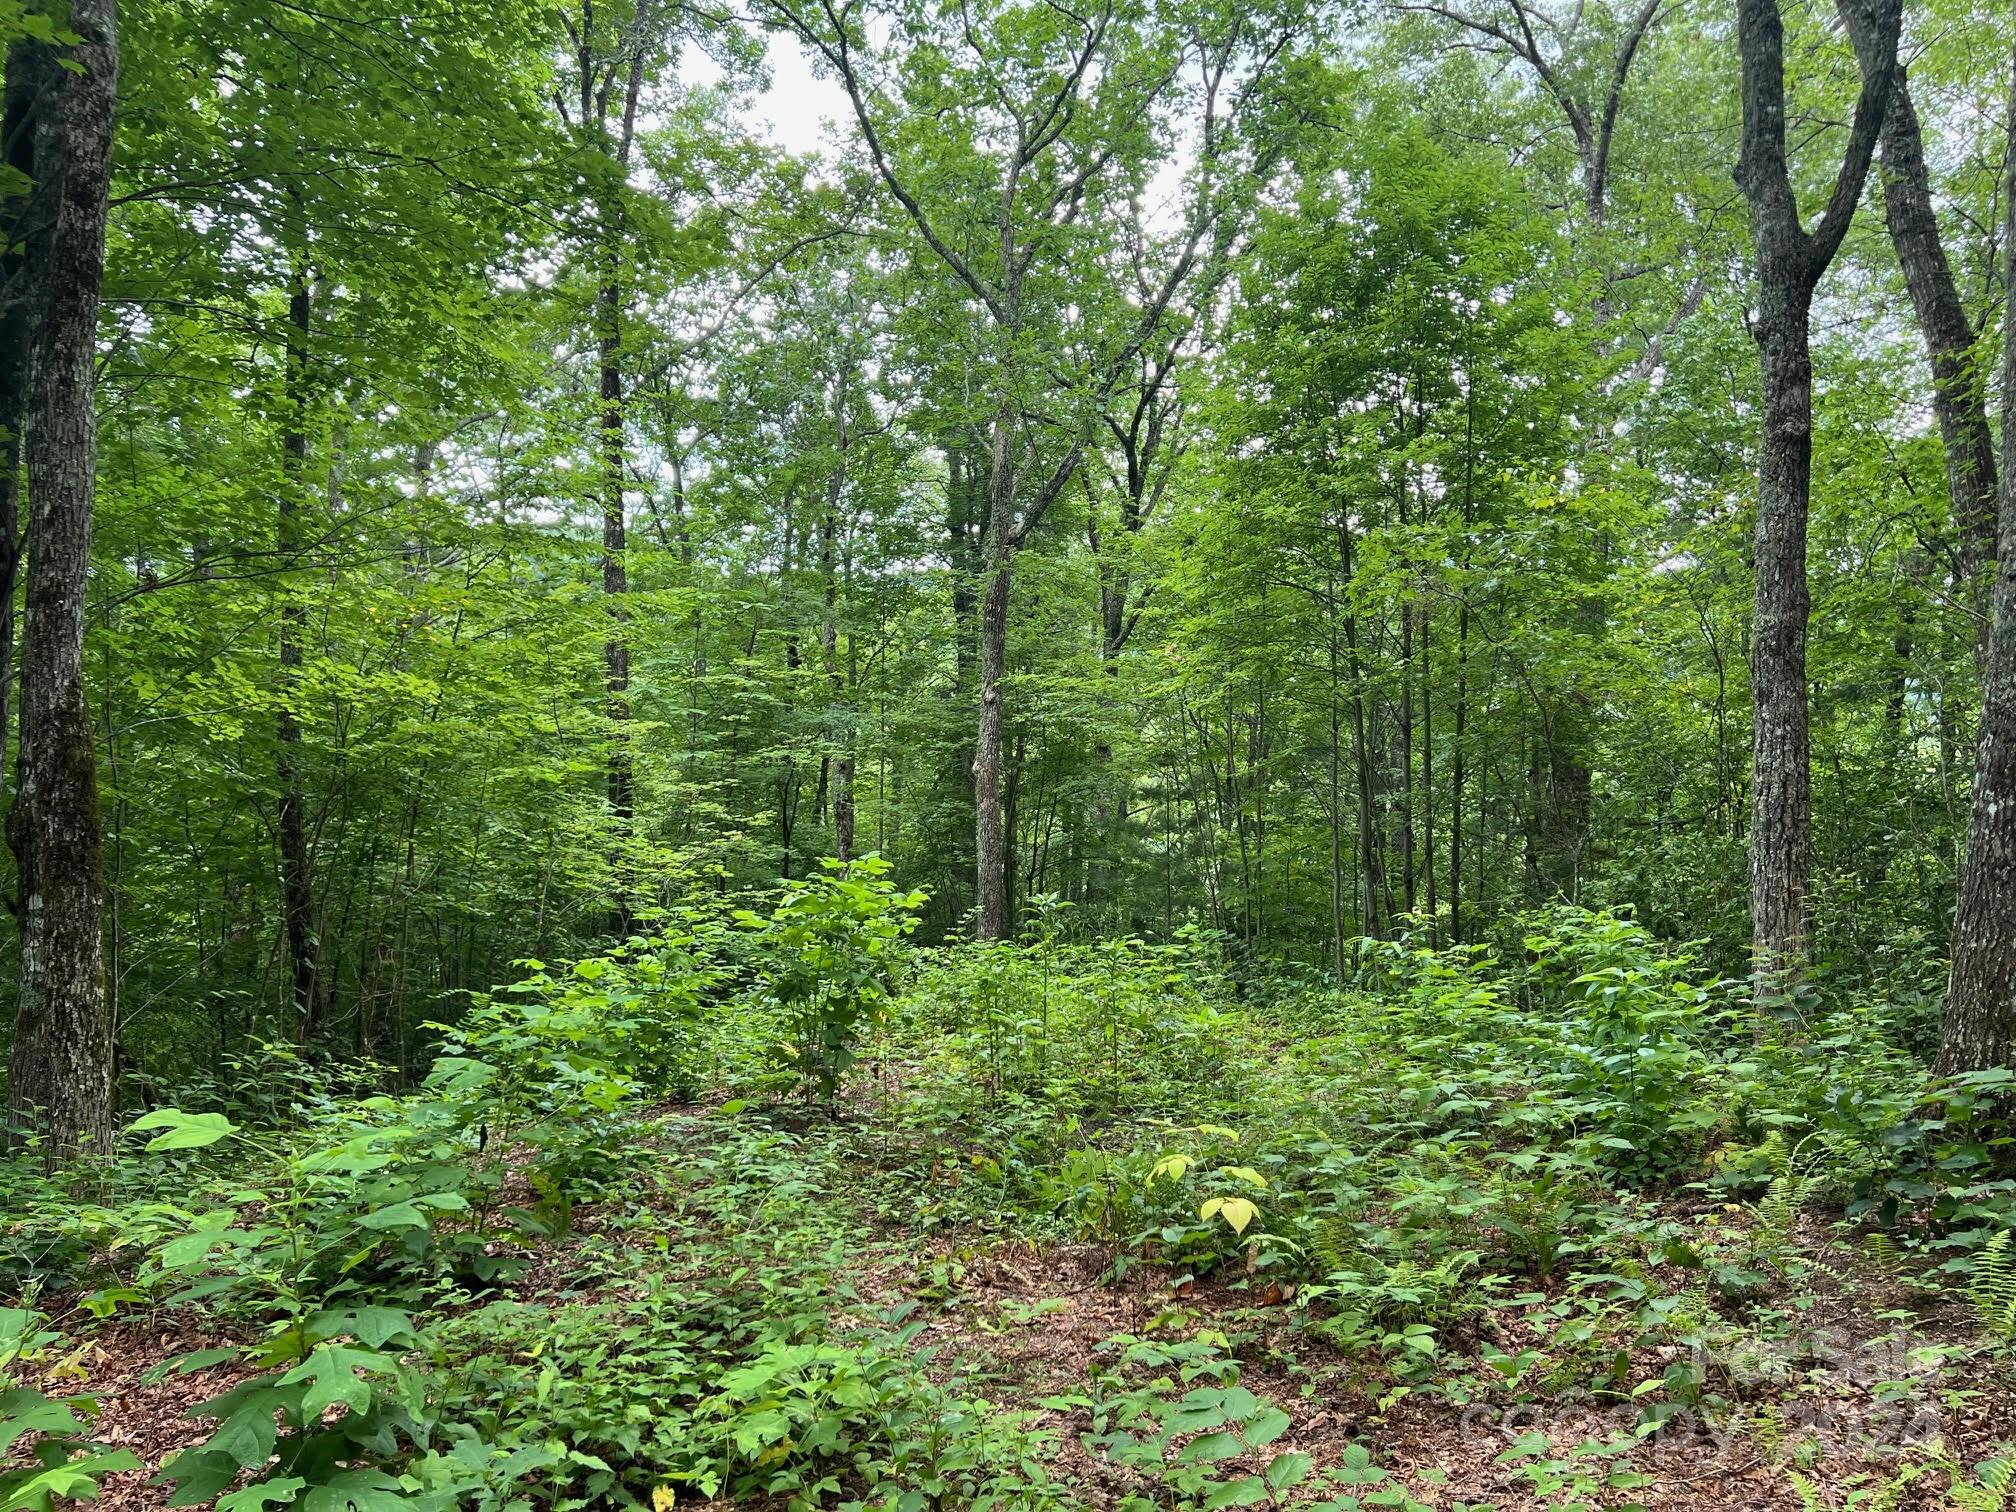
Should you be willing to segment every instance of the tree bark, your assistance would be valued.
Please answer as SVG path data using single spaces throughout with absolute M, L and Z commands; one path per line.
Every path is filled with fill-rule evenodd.
M 1750 859 L 1754 973 L 1760 999 L 1797 981 L 1810 952 L 1808 893 L 1811 835 L 1810 747 L 1805 656 L 1810 601 L 1805 562 L 1811 464 L 1810 310 L 1815 286 L 1835 255 L 1859 199 L 1892 92 L 1899 17 L 1897 0 L 1840 0 L 1855 35 L 1864 35 L 1862 83 L 1848 142 L 1827 209 L 1811 234 L 1803 224 L 1787 165 L 1782 25 L 1775 0 L 1737 0 L 1742 77 L 1743 139 L 1737 179 L 1750 205 L 1759 281 L 1758 309 L 1753 333 L 1759 347 L 1764 411 L 1759 458 L 1753 634 L 1753 803 Z
M 1985 654 L 1988 634 L 1988 568 L 1996 559 L 1998 481 L 1994 439 L 1986 411 L 1986 383 L 1974 356 L 1975 331 L 1953 278 L 1936 215 L 1921 126 L 1901 63 L 1896 69 L 1880 136 L 1880 170 L 1887 230 L 1913 306 L 1931 370 L 1933 411 L 1941 436 L 1955 535 L 1954 565 L 1967 602 L 1976 615 L 1975 652 L 1978 663 Z M 1879 58 L 1882 43 L 1867 9 L 1853 5 L 1843 12 L 1865 71 Z
M 1462 515 L 1463 533 L 1459 564 L 1459 598 L 1452 742 L 1450 865 L 1450 943 L 1459 945 L 1463 940 L 1462 912 L 1464 837 L 1464 799 L 1467 776 L 1465 742 L 1468 713 L 1468 649 L 1471 609 L 1468 575 L 1471 557 L 1471 540 L 1475 525 L 1475 379 L 1465 376 L 1465 441 Z
M 1983 702 L 1970 807 L 1967 847 L 1950 946 L 1951 970 L 1936 1069 L 1944 1075 L 2010 1065 L 2016 1046 L 2016 571 L 1997 571 L 1990 596 L 1990 625 L 1983 667 Z M 1999 560 L 2016 563 L 2016 503 L 2010 496 L 2016 471 L 2016 429 L 2009 406 L 2016 401 L 2016 318 L 2005 322 L 2002 378 L 2004 406 L 1999 521 Z M 2005 191 L 2004 256 L 2008 275 L 2016 277 L 2016 208 Z M 2005 190 L 2016 186 L 2016 156 L 2010 156 Z M 2010 100 L 2016 107 L 2016 58 L 2012 58 Z
M 4 244 L 0 244 L 0 432 L 0 573 L 0 783 L 4 783 L 7 736 L 13 702 L 15 669 L 15 609 L 22 550 L 20 506 L 24 440 L 31 399 L 33 360 L 41 308 L 40 272 L 46 259 L 52 208 L 48 185 L 41 183 L 36 168 L 36 115 L 51 92 L 53 61 L 49 48 L 29 38 L 15 43 L 6 60 L 4 118 L 0 132 L 8 166 L 34 187 L 12 201 L 4 223 Z
M 1008 883 L 1002 800 L 1003 688 L 1013 555 L 1015 469 L 1012 454 L 1015 412 L 1011 402 L 1004 400 L 995 417 L 989 468 L 988 516 L 985 542 L 986 588 L 981 608 L 979 721 L 973 768 L 976 817 L 976 935 L 982 941 L 1004 940 L 1009 932 Z
M 624 498 L 627 423 L 622 322 L 624 291 L 623 254 L 627 231 L 623 197 L 634 144 L 644 73 L 661 22 L 654 4 L 642 0 L 605 59 L 598 58 L 597 18 L 591 0 L 582 0 L 577 24 L 570 28 L 576 48 L 578 127 L 604 159 L 605 180 L 597 189 L 593 233 L 588 251 L 598 272 L 593 315 L 597 349 L 596 488 L 602 520 L 602 577 L 611 626 L 604 644 L 605 707 L 611 730 L 605 787 L 613 826 L 614 896 L 608 922 L 619 936 L 631 928 L 636 888 L 633 853 L 634 767 L 629 743 L 630 679 L 627 596 L 627 520 Z
M 1348 513 L 1340 513 L 1336 522 L 1338 558 L 1346 604 L 1343 626 L 1351 691 L 1351 725 L 1357 806 L 1357 865 L 1360 900 L 1358 925 L 1365 937 L 1382 938 L 1382 901 L 1385 890 L 1377 823 L 1378 805 L 1372 760 L 1373 744 L 1367 721 L 1364 670 L 1356 614 L 1349 606 L 1349 595 L 1354 569 L 1354 552 Z
M 604 644 L 606 710 L 611 732 L 606 778 L 608 806 L 615 828 L 615 892 L 610 919 L 612 931 L 620 935 L 629 932 L 634 889 L 630 844 L 635 805 L 633 761 L 628 741 L 630 662 L 627 628 L 627 520 L 624 497 L 625 415 L 621 339 L 621 285 L 615 269 L 617 254 L 612 247 L 605 252 L 605 271 L 597 295 L 598 353 L 598 443 L 602 522 L 602 578 L 612 628 Z
M 37 123 L 37 170 L 53 189 L 42 313 L 33 363 L 34 394 L 26 441 L 32 551 L 28 564 L 23 663 L 23 723 L 18 797 L 6 826 L 19 870 L 23 903 L 20 980 L 9 1076 L 9 1127 L 39 1132 L 51 1162 L 81 1153 L 109 1153 L 113 1137 L 113 1032 L 104 976 L 102 843 L 93 740 L 83 677 L 83 642 L 97 450 L 93 388 L 98 310 L 102 283 L 118 61 L 115 0 L 74 0 L 69 27 L 81 40 L 69 52 L 79 71 L 54 72 L 48 111 Z
M 1810 755 L 1805 655 L 1810 600 L 1805 563 L 1811 447 L 1810 289 L 1800 283 L 1766 282 L 1757 325 L 1765 398 L 1756 528 L 1753 648 L 1753 801 L 1751 861 L 1754 948 L 1760 987 L 1798 969 L 1808 954 L 1810 928 L 1807 912 L 1811 820 Z
M 828 738 L 831 743 L 831 799 L 835 858 L 844 866 L 854 860 L 855 808 L 853 789 L 854 767 L 854 712 L 849 705 L 847 679 L 842 670 L 839 649 L 839 607 L 838 516 L 845 476 L 846 429 L 843 421 L 840 436 L 841 456 L 829 475 L 825 511 L 822 518 L 820 552 L 824 608 L 821 632 L 824 668 L 829 690 Z
M 1886 223 L 1917 316 L 1932 371 L 1934 413 L 1941 433 L 1957 541 L 1956 564 L 1978 611 L 1987 591 L 1986 570 L 1997 558 L 1997 471 L 1994 441 L 1986 413 L 1984 384 L 1973 355 L 1975 334 L 1954 281 L 1935 216 L 1920 127 L 1904 75 L 1900 69 L 1881 137 Z M 1977 641 L 1985 647 L 1985 615 Z

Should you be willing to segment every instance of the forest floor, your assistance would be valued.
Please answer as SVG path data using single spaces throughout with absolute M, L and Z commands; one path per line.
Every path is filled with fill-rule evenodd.
M 1203 1277 L 1153 1261 L 1129 1265 L 1123 1245 L 982 1235 L 916 1236 L 880 1228 L 872 1210 L 845 1216 L 849 1195 L 877 1189 L 872 1117 L 849 1123 L 806 1126 L 793 1139 L 850 1151 L 800 1196 L 852 1231 L 851 1254 L 819 1284 L 832 1300 L 835 1337 L 878 1336 L 897 1318 L 920 1325 L 905 1341 L 933 1377 L 1023 1414 L 1069 1507 L 1115 1508 L 1144 1493 L 1142 1476 L 1094 1446 L 1086 1383 L 1112 1363 L 1117 1341 L 1221 1339 L 1241 1385 L 1286 1410 L 1291 1426 L 1263 1451 L 1218 1463 L 1220 1473 L 1257 1472 L 1279 1451 L 1306 1452 L 1318 1473 L 1342 1471 L 1354 1446 L 1370 1451 L 1368 1468 L 1352 1472 L 1365 1505 L 1443 1509 L 1920 1508 L 2000 1506 L 1951 1498 L 1942 1464 L 1970 1465 L 2004 1451 L 2016 1423 L 2016 1374 L 2005 1359 L 1971 1349 L 1965 1299 L 1869 1271 L 1820 1219 L 1800 1223 L 1805 1291 L 1791 1299 L 1801 1324 L 1774 1341 L 1753 1337 L 1756 1356 L 1708 1363 L 1741 1396 L 1640 1438 L 1639 1400 L 1681 1353 L 1674 1345 L 1634 1340 L 1603 1394 L 1567 1384 L 1471 1394 L 1459 1371 L 1404 1389 L 1383 1366 L 1312 1331 L 1297 1286 L 1240 1263 Z M 169 1504 L 150 1475 L 211 1426 L 186 1414 L 251 1372 L 224 1365 L 147 1382 L 149 1364 L 219 1340 L 136 1318 L 106 1328 L 46 1376 L 44 1389 L 97 1398 L 100 1441 L 136 1451 L 147 1467 L 107 1479 L 101 1512 L 131 1512 Z M 671 1232 L 701 1243 L 671 1260 L 677 1273 L 717 1263 L 693 1224 L 697 1193 L 668 1168 L 633 1186 L 628 1204 L 579 1207 L 572 1232 L 539 1248 L 513 1289 L 518 1301 L 543 1308 L 596 1308 L 624 1299 L 669 1253 L 637 1238 Z M 1491 1345 L 1511 1356 L 1545 1344 L 1570 1298 L 1566 1286 L 1542 1283 L 1513 1307 L 1479 1319 L 1457 1346 Z M 664 1157 L 709 1137 L 706 1108 L 661 1110 L 659 1133 L 634 1147 Z M 681 1505 L 785 1507 L 783 1495 Z M 1288 1492 L 1282 1506 L 1312 1501 Z
M 1793 1047 L 1777 1062 L 1742 1038 L 1720 1063 L 1650 1040 L 1661 1075 L 1562 1107 L 1568 1073 L 1547 1069 L 1559 1034 L 1482 1042 L 1470 1002 L 1442 1041 L 1428 1018 L 1385 1023 L 1365 1000 L 1312 1019 L 1215 1006 L 1136 1021 L 1135 1046 L 1062 1013 L 1019 1052 L 987 1023 L 959 1023 L 925 1000 L 884 1035 L 836 1105 L 746 1093 L 623 1113 L 543 1236 L 496 1247 L 515 1263 L 500 1282 L 431 1292 L 415 1364 L 435 1425 L 474 1424 L 492 1464 L 564 1450 L 514 1482 L 377 1506 L 558 1507 L 1184 1509 L 1254 1506 L 1488 1512 L 1590 1509 L 1997 1509 L 2015 1493 L 2016 1327 L 2004 1335 L 1944 1234 L 1906 1211 L 1887 1232 L 1848 1212 L 1845 1183 L 1776 1135 L 1745 1143 L 1729 1088 L 1754 1111 L 1808 1095 L 1798 1078 L 1848 1076 L 1875 1127 L 1891 1125 L 1881 1062 Z M 41 1390 L 98 1402 L 92 1438 L 144 1462 L 104 1480 L 103 1512 L 169 1505 L 156 1473 L 216 1427 L 193 1412 L 253 1372 L 238 1362 L 158 1376 L 157 1361 L 251 1336 L 195 1308 L 149 1304 L 85 1326 L 38 1357 Z M 514 1148 L 499 1157 L 505 1202 L 547 1201 Z M 1996 1202 L 2012 1183 L 1969 1176 L 1940 1197 Z M 1843 1134 L 1826 1159 L 1873 1170 Z M 1663 1118 L 1671 1148 L 1633 1142 Z

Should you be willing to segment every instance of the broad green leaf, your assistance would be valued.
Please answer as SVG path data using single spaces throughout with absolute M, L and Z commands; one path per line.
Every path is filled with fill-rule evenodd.
M 203 1148 L 213 1144 L 237 1132 L 237 1127 L 221 1114 L 213 1113 L 188 1114 L 175 1109 L 160 1109 L 142 1116 L 127 1127 L 129 1132 L 142 1132 L 158 1129 L 163 1131 L 150 1140 L 145 1147 L 149 1152 Z

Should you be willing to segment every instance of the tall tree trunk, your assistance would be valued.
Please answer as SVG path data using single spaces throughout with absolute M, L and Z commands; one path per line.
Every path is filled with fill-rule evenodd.
M 608 924 L 620 936 L 631 928 L 636 897 L 633 836 L 635 767 L 629 744 L 630 664 L 627 597 L 627 518 L 624 499 L 627 424 L 623 343 L 623 254 L 628 231 L 624 200 L 646 64 L 657 37 L 660 18 L 653 0 L 640 0 L 605 61 L 597 57 L 597 17 L 591 0 L 581 0 L 577 24 L 570 29 L 577 49 L 578 125 L 604 159 L 589 253 L 598 271 L 593 317 L 597 351 L 596 469 L 603 537 L 602 576 L 611 628 L 604 644 L 605 710 L 611 728 L 605 788 L 613 826 L 614 893 Z
M 1364 936 L 1382 938 L 1382 899 L 1385 891 L 1378 832 L 1378 796 L 1374 788 L 1373 741 L 1368 725 L 1364 687 L 1364 667 L 1355 612 L 1348 605 L 1354 565 L 1353 544 L 1348 517 L 1340 517 L 1337 523 L 1338 559 L 1347 605 L 1343 623 L 1351 692 L 1351 723 L 1357 806 L 1357 863 L 1360 897 L 1359 922 Z
M 1902 65 L 1896 66 L 1880 137 L 1880 171 L 1887 229 L 1914 308 L 1931 369 L 1933 410 L 1941 435 L 1956 539 L 1955 566 L 1965 585 L 1966 600 L 1979 616 L 1975 638 L 1977 660 L 1985 654 L 1988 630 L 1985 602 L 1989 587 L 1986 570 L 1996 558 L 1998 482 L 1994 439 L 1987 417 L 1984 375 L 1978 370 L 1973 347 L 1975 332 L 1954 281 L 1937 220 L 1919 120 Z M 1869 10 L 1853 5 L 1843 12 L 1865 71 L 1879 62 L 1883 43 Z
M 824 669 L 829 688 L 828 738 L 831 743 L 832 813 L 835 858 L 844 865 L 854 859 L 855 807 L 853 791 L 854 764 L 854 714 L 847 700 L 848 688 L 839 653 L 839 604 L 838 515 L 845 474 L 844 460 L 836 463 L 828 479 L 825 511 L 822 517 L 820 550 L 824 611 L 821 629 Z M 843 460 L 847 439 L 843 425 L 841 443 Z
M 1753 718 L 1752 908 L 1755 958 L 1760 986 L 1778 981 L 1804 964 L 1811 930 L 1807 911 L 1811 821 L 1810 752 L 1805 656 L 1810 599 L 1805 564 L 1811 447 L 1810 291 L 1803 284 L 1766 281 L 1757 324 L 1765 397 L 1755 548 L 1755 592 L 1752 660 Z
M 2016 1050 L 2016 569 L 2016 454 L 2016 317 L 2005 320 L 2002 379 L 2004 402 L 1999 520 L 1999 561 L 1990 597 L 1990 627 L 1983 669 L 1983 698 L 1965 856 L 1950 947 L 1951 967 L 1937 1068 L 1944 1075 L 2010 1065 Z M 2005 192 L 2016 187 L 2016 153 L 2010 154 L 2005 185 L 2004 256 L 2008 276 L 2016 275 L 2016 205 Z M 2012 59 L 2010 101 L 2016 109 L 2016 59 Z
M 1416 796 L 1414 770 L 1414 610 L 1412 604 L 1403 602 L 1401 609 L 1400 697 L 1393 752 L 1400 779 L 1400 801 L 1395 830 L 1400 859 L 1403 912 L 1411 916 L 1415 912 L 1417 883 L 1415 837 Z M 1404 497 L 1400 517 L 1404 529 L 1408 522 Z
M 617 934 L 628 932 L 634 889 L 630 841 L 635 808 L 633 763 L 628 741 L 630 662 L 627 628 L 627 520 L 624 497 L 625 467 L 625 419 L 621 339 L 621 287 L 615 270 L 616 252 L 608 251 L 604 280 L 597 293 L 599 404 L 598 442 L 602 517 L 602 577 L 612 627 L 604 646 L 606 708 L 612 731 L 606 779 L 609 809 L 615 826 L 616 889 L 611 922 Z
M 1475 522 L 1475 381 L 1465 377 L 1465 431 L 1463 519 L 1463 541 L 1459 563 L 1459 602 L 1452 740 L 1450 864 L 1450 942 L 1459 944 L 1463 941 L 1462 920 L 1464 828 L 1464 795 L 1467 777 L 1465 739 L 1468 710 L 1468 646 L 1471 610 L 1467 578 L 1471 557 L 1471 537 Z
M 307 835 L 301 733 L 295 704 L 300 692 L 307 609 L 290 590 L 281 609 L 279 631 L 279 705 L 276 719 L 278 822 L 283 921 L 289 961 L 288 1022 L 284 1029 L 305 1042 L 315 1030 L 319 1004 L 317 944 L 313 920 L 311 860 Z M 308 346 L 312 316 L 312 275 L 304 260 L 297 257 L 291 265 L 286 360 L 286 428 L 283 438 L 283 484 L 278 509 L 276 542 L 282 563 L 292 565 L 301 547 L 300 506 L 308 484 L 307 383 Z
M 1338 621 L 1338 586 L 1333 575 L 1327 598 L 1328 706 L 1327 796 L 1329 839 L 1329 870 L 1333 969 L 1341 982 L 1345 972 L 1346 941 L 1342 795 L 1341 782 L 1343 717 L 1340 692 L 1341 674 L 1341 651 Z
M 1753 637 L 1753 801 L 1750 862 L 1754 969 L 1760 998 L 1796 980 L 1809 955 L 1808 889 L 1811 839 L 1811 790 L 1805 649 L 1810 605 L 1805 561 L 1811 458 L 1810 308 L 1815 287 L 1838 249 L 1856 207 L 1888 105 L 1895 65 L 1899 10 L 1896 0 L 1839 0 L 1845 16 L 1862 7 L 1850 30 L 1864 36 L 1861 92 L 1830 202 L 1814 232 L 1805 231 L 1787 166 L 1782 24 L 1775 0 L 1738 0 L 1739 49 L 1742 63 L 1743 141 L 1737 177 L 1751 208 L 1760 293 L 1754 332 L 1760 354 L 1764 414 L 1759 459 Z
M 981 609 L 979 722 L 973 767 L 975 800 L 977 935 L 981 941 L 1005 939 L 1009 933 L 1008 862 L 1005 847 L 1002 801 L 1003 688 L 1013 556 L 1015 467 L 1012 453 L 1015 411 L 1011 402 L 1004 400 L 995 417 L 989 468 L 988 512 L 984 548 L 986 587 Z
M 110 1152 L 113 1134 L 113 1034 L 104 976 L 102 844 L 92 733 L 83 679 L 83 643 L 97 451 L 93 387 L 98 309 L 102 283 L 118 61 L 115 0 L 74 0 L 69 25 L 81 40 L 69 53 L 79 70 L 52 73 L 52 98 L 37 125 L 36 169 L 53 191 L 42 314 L 33 365 L 34 395 L 26 442 L 32 552 L 28 565 L 23 664 L 23 720 L 18 797 L 6 825 L 19 870 L 23 903 L 20 978 L 9 1077 L 9 1128 L 41 1132 L 51 1161 L 79 1152 Z
M 1997 557 L 1997 472 L 1994 441 L 1986 413 L 1985 386 L 1973 357 L 1974 332 L 1954 282 L 1935 216 L 1918 119 L 1900 68 L 1881 137 L 1882 167 L 1887 225 L 1921 329 L 1932 372 L 1934 413 L 1941 433 L 1957 540 L 1957 565 L 1978 610 L 1987 592 L 1986 569 Z M 1978 642 L 1985 647 L 1985 615 Z
M 51 50 L 30 37 L 14 44 L 6 59 L 4 118 L 0 132 L 8 167 L 32 188 L 12 200 L 0 222 L 0 413 L 0 535 L 0 784 L 4 784 L 8 729 L 14 698 L 15 654 L 15 609 L 23 541 L 20 516 L 21 474 L 32 389 L 33 362 L 42 303 L 39 285 L 53 213 L 51 186 L 41 181 L 36 170 L 36 114 L 54 94 L 50 75 L 55 66 Z
M 1439 944 L 1439 923 L 1437 915 L 1434 752 L 1432 685 L 1432 664 L 1430 655 L 1431 623 L 1428 605 L 1424 601 L 1419 610 L 1422 714 L 1421 764 L 1423 840 L 1424 903 L 1431 944 Z

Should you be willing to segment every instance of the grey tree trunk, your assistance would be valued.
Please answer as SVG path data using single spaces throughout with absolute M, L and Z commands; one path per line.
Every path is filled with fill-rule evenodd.
M 976 935 L 981 941 L 1004 940 L 1010 931 L 1010 906 L 1001 786 L 1004 724 L 1003 690 L 1009 603 L 1012 583 L 1015 469 L 1012 451 L 1016 416 L 1012 404 L 1004 400 L 995 418 L 989 469 L 988 513 L 984 548 L 987 576 L 981 611 L 980 660 L 980 711 L 973 769 L 976 817 Z
M 1810 310 L 1815 287 L 1836 253 L 1859 200 L 1892 91 L 1899 20 L 1898 0 L 1840 0 L 1862 56 L 1862 85 L 1844 154 L 1824 216 L 1811 234 L 1805 230 L 1787 166 L 1782 25 L 1775 0 L 1738 0 L 1738 36 L 1742 67 L 1743 140 L 1737 179 L 1750 205 L 1760 288 L 1754 334 L 1759 347 L 1763 400 L 1755 539 L 1755 596 L 1751 666 L 1753 689 L 1753 797 L 1750 857 L 1754 971 L 1759 998 L 1780 992 L 1800 976 L 1810 950 L 1808 895 L 1811 836 L 1810 745 L 1805 658 L 1810 603 L 1805 558 L 1811 475 L 1812 392 Z
M 840 568 L 838 548 L 838 521 L 845 476 L 846 429 L 843 421 L 840 433 L 842 461 L 836 463 L 829 476 L 825 510 L 822 518 L 820 550 L 824 608 L 821 630 L 824 669 L 829 689 L 828 738 L 831 743 L 832 818 L 835 858 L 844 865 L 855 859 L 854 738 L 855 714 L 850 702 L 850 678 L 842 669 L 840 651 Z
M 21 878 L 22 924 L 20 981 L 9 1077 L 9 1126 L 40 1132 L 52 1162 L 80 1152 L 109 1152 L 113 1136 L 113 1032 L 104 976 L 102 848 L 93 741 L 83 677 L 84 627 L 97 450 L 93 387 L 98 310 L 102 283 L 118 61 L 115 0 L 75 0 L 69 26 L 81 39 L 68 53 L 79 69 L 56 72 L 36 130 L 37 173 L 52 192 L 42 309 L 33 362 L 34 392 L 26 438 L 32 550 L 28 564 L 22 676 L 23 713 L 19 792 L 6 826 Z
M 1900 69 L 1881 137 L 1881 164 L 1887 226 L 1917 317 L 1933 375 L 1933 408 L 1942 439 L 1957 540 L 1956 564 L 1979 609 L 1987 593 L 1986 569 L 1997 557 L 1997 471 L 1994 439 L 1986 414 L 1985 385 L 1973 356 L 1974 331 L 1954 281 L 1935 215 L 1918 117 Z
M 1998 571 L 1990 595 L 1990 625 L 1983 667 L 1983 701 L 1969 819 L 1968 840 L 1950 948 L 1951 968 L 1937 1069 L 1945 1074 L 2009 1065 L 2016 1050 L 2016 571 Z M 2016 425 L 2007 417 L 2016 398 L 2016 318 L 2005 322 L 2002 379 L 2004 398 L 1999 535 L 2000 561 L 2016 563 L 2016 504 L 2009 496 L 2016 471 Z M 2016 275 L 2016 207 L 2005 194 L 2004 267 Z M 2016 186 L 2016 157 L 2010 158 L 2007 186 Z M 2016 62 L 2012 62 L 2011 101 L 2016 105 Z
M 1765 396 L 1755 543 L 1755 587 L 1751 668 L 1753 687 L 1753 801 L 1750 863 L 1755 964 L 1760 985 L 1776 985 L 1804 964 L 1811 940 L 1807 904 L 1811 828 L 1810 745 L 1805 658 L 1810 599 L 1805 563 L 1811 462 L 1811 373 L 1809 327 L 1811 289 L 1802 283 L 1790 284 L 1767 275 L 1756 328 Z
M 6 60 L 4 122 L 0 122 L 0 140 L 9 167 L 35 188 L 11 201 L 0 227 L 0 409 L 0 547 L 0 785 L 5 783 L 4 769 L 15 676 L 15 610 L 22 546 L 20 501 L 25 432 L 31 399 L 33 358 L 41 306 L 38 278 L 46 259 L 52 207 L 49 186 L 40 182 L 35 163 L 36 138 L 35 117 L 45 99 L 53 99 L 49 76 L 55 65 L 50 49 L 30 38 L 15 43 Z
M 1931 369 L 1933 411 L 1941 434 L 1956 540 L 1954 565 L 1978 618 L 1975 639 L 1977 660 L 1986 653 L 1988 568 L 1996 559 L 1998 481 L 1994 439 L 1986 411 L 1986 384 L 1972 349 L 1976 334 L 1954 280 L 1936 216 L 1921 127 L 1902 65 L 1896 71 L 1880 135 L 1880 171 L 1887 229 L 1911 299 Z M 1876 61 L 1882 44 L 1868 9 L 1852 5 L 1843 12 L 1865 71 Z

